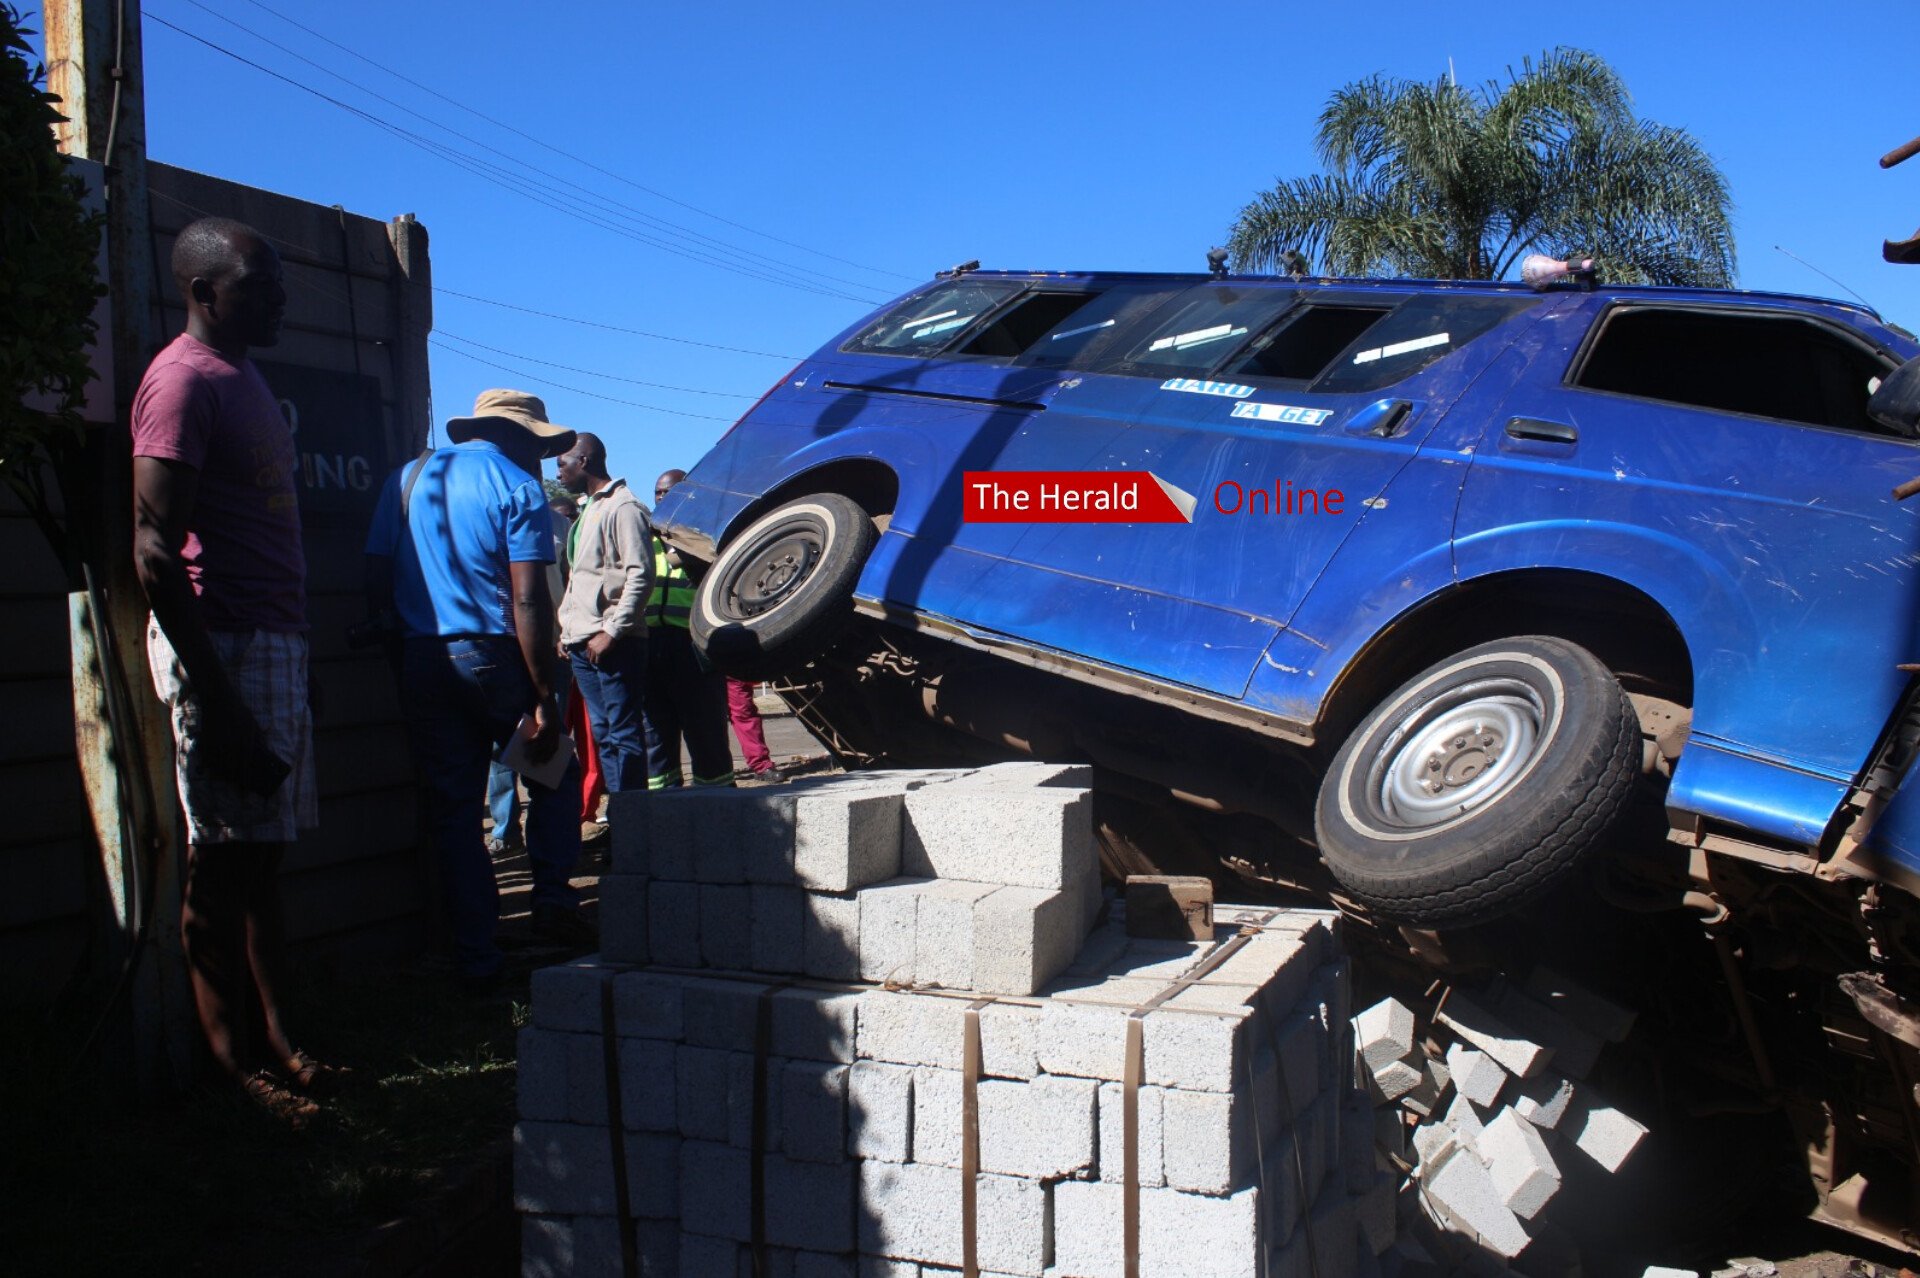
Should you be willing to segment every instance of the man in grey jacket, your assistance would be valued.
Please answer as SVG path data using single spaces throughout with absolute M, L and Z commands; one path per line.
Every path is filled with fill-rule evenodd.
M 609 477 L 604 443 L 593 434 L 581 432 L 572 448 L 557 459 L 558 478 L 567 491 L 587 497 L 568 537 L 569 581 L 559 609 L 561 639 L 588 712 L 608 791 L 646 788 L 647 773 L 642 710 L 648 665 L 644 609 L 652 584 L 652 532 L 646 511 L 621 478 Z

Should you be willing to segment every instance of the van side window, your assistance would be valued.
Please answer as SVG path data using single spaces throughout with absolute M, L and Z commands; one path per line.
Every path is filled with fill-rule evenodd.
M 1097 298 L 1099 294 L 1091 292 L 1045 292 L 1035 291 L 1022 298 L 1006 309 L 961 348 L 958 353 L 968 355 L 1013 358 L 1022 354 L 1043 336 L 1066 321 Z
M 1891 364 L 1828 326 L 1785 312 L 1732 314 L 1702 309 L 1625 306 L 1608 311 L 1584 361 L 1571 380 L 1575 386 L 1690 406 L 1881 435 L 1894 434 L 1870 419 L 1865 410 L 1873 385 L 1890 371 Z
M 1248 334 L 1262 329 L 1299 299 L 1298 290 L 1283 288 L 1257 288 L 1228 284 L 1197 286 L 1141 330 L 1123 357 L 1098 371 L 1158 376 L 1205 374 L 1246 341 Z
M 1459 295 L 1426 295 L 1408 299 L 1388 316 L 1353 339 L 1311 389 L 1318 392 L 1351 393 L 1381 389 L 1403 380 L 1459 349 L 1511 317 L 1538 304 L 1539 298 Z
M 939 285 L 895 307 L 842 347 L 845 352 L 918 357 L 926 357 L 944 349 L 1022 286 L 1009 282 L 963 279 Z
M 1342 350 L 1389 312 L 1387 308 L 1306 306 L 1288 318 L 1272 332 L 1259 339 L 1248 355 L 1222 370 L 1223 374 L 1306 380 L 1316 377 Z
M 1040 368 L 1092 368 L 1107 358 L 1114 346 L 1124 341 L 1135 325 L 1168 300 L 1192 286 L 1185 284 L 1122 284 L 1111 287 L 1071 313 L 1029 346 L 1019 362 Z

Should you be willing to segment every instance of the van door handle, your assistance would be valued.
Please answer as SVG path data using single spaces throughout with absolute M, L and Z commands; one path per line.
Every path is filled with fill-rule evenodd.
M 1579 436 L 1577 428 L 1566 424 L 1524 417 L 1513 417 L 1506 425 L 1505 432 L 1509 437 L 1570 445 L 1577 443 Z
M 1345 425 L 1349 433 L 1370 435 L 1382 438 L 1391 437 L 1408 421 L 1415 407 L 1411 401 L 1400 399 L 1382 399 L 1359 409 Z

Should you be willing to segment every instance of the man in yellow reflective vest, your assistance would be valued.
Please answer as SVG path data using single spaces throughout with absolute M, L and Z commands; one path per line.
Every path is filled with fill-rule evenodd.
M 653 586 L 646 605 L 648 682 L 644 706 L 649 790 L 660 790 L 682 786 L 681 745 L 683 738 L 696 786 L 731 786 L 734 782 L 725 679 L 720 673 L 703 668 L 694 650 L 688 629 L 695 591 L 694 584 L 657 534 L 653 535 Z M 653 490 L 657 503 L 686 473 L 675 468 L 660 475 Z

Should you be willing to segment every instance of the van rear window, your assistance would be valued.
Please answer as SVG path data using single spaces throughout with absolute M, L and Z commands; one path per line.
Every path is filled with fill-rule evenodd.
M 1391 314 L 1356 337 L 1312 387 L 1314 391 L 1332 393 L 1372 391 L 1394 384 L 1452 353 L 1510 317 L 1538 304 L 1539 298 L 1444 295 L 1412 297 Z
M 848 352 L 925 357 L 944 349 L 1021 287 L 1009 282 L 963 279 L 940 285 L 892 309 L 842 348 Z

